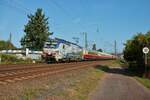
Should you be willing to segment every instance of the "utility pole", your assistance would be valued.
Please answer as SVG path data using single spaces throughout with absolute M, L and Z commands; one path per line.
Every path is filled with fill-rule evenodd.
M 11 47 L 12 35 L 11 33 L 9 34 L 8 45 L 7 44 L 8 48 L 6 49 L 10 49 Z
M 12 40 L 12 34 L 10 32 L 9 39 L 10 44 Z
M 85 49 L 87 50 L 88 45 L 87 42 L 87 34 L 88 33 L 84 32 L 83 33 L 85 40 Z
M 84 55 L 85 53 L 86 55 L 88 46 L 87 41 L 87 33 L 86 32 L 82 32 L 84 33 L 80 33 L 84 35 L 84 39 L 85 45 L 83 51 Z
M 80 33 L 84 35 L 84 46 L 85 50 L 86 50 L 88 46 L 87 39 L 87 33 L 86 32 L 82 32 L 84 33 Z
M 116 57 L 117 55 L 117 43 L 115 39 L 114 44 L 114 51 Z

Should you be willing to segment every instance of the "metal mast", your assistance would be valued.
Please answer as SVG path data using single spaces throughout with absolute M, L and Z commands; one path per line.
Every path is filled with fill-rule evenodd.
M 87 34 L 88 33 L 84 32 L 83 33 L 85 40 L 85 49 L 86 51 L 88 47 L 87 40 Z
M 116 57 L 117 55 L 117 43 L 115 39 L 114 44 L 114 51 Z

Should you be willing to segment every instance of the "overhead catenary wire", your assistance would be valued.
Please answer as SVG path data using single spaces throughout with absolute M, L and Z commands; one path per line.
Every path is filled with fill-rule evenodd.
M 21 6 L 20 7 L 28 12 L 30 12 L 30 13 L 34 11 L 26 7 L 20 2 L 18 1 L 20 0 L 15 1 L 17 0 L 10 0 L 13 1 L 17 6 Z
M 22 4 L 20 4 L 15 1 L 11 0 L 2 0 L 0 4 L 1 6 L 11 8 L 16 11 L 22 14 L 28 15 L 27 14 L 31 13 L 31 11 L 29 9 L 22 6 L 20 5 Z
M 72 18 L 72 15 L 60 4 L 54 0 L 46 0 L 49 2 L 47 3 L 52 3 L 53 4 L 58 8 L 66 15 Z
M 60 9 L 60 11 L 64 13 L 66 15 L 72 20 L 74 20 L 75 16 L 74 18 L 71 13 L 66 10 L 61 4 L 62 3 L 60 3 L 56 0 L 48 0 L 48 2 L 54 5 L 59 9 Z M 96 33 L 100 33 L 99 25 L 96 23 L 91 23 L 93 24 L 89 24 L 87 25 L 86 23 L 86 27 L 88 27 L 88 29 L 91 25 L 96 26 Z M 83 24 L 80 24 L 81 28 L 82 26 L 83 32 L 79 32 L 80 33 L 85 34 L 83 33 L 87 31 L 85 31 L 85 26 Z M 87 42 L 86 44 L 87 40 L 87 39 L 84 40 L 85 44 L 85 48 L 87 48 Z M 104 42 L 103 38 L 101 37 L 100 36 L 100 40 Z M 84 38 L 86 38 L 88 37 L 84 35 Z M 109 42 L 108 45 L 110 45 Z M 68 6 L 67 8 L 69 9 Z M 86 41 L 86 42 L 85 43 L 85 41 Z M 112 45 L 112 47 L 113 47 L 113 46 Z
M 65 15 L 71 20 L 72 20 L 73 23 L 73 19 L 74 21 L 76 17 L 74 16 L 67 10 L 59 3 L 55 0 L 47 0 L 48 5 L 49 4 L 52 4 L 56 6 L 60 11 L 64 13 L 64 15 Z M 84 27 L 81 23 L 80 25 L 82 28 L 83 30 L 84 28 Z M 69 9 L 71 8 L 66 7 Z M 70 21 L 70 23 L 71 23 L 71 22 Z
M 48 3 L 52 2 L 51 3 L 53 4 L 59 9 L 66 15 L 70 18 L 69 19 L 73 20 L 72 21 L 72 23 L 75 18 L 76 17 L 72 16 L 72 14 L 67 11 L 64 7 L 54 0 L 48 0 Z M 87 41 L 87 33 L 86 32 L 79 32 L 82 33 L 84 36 L 85 42 L 84 40 L 85 44 L 85 48 L 86 50 L 88 46 Z M 83 31 L 86 31 L 84 29 L 86 28 L 81 24 L 79 25 L 82 27 Z

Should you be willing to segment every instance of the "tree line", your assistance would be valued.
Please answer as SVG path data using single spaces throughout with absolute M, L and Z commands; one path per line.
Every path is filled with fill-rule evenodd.
M 144 57 L 144 55 L 142 51 L 144 47 L 148 47 L 150 50 L 150 32 L 149 30 L 146 34 L 140 33 L 138 33 L 129 40 L 127 40 L 125 44 L 124 43 L 125 47 L 123 52 L 124 56 L 124 59 L 128 62 L 129 66 L 130 69 L 137 72 L 137 73 L 142 74 L 145 72 Z M 150 57 L 150 54 L 148 54 L 148 57 Z M 148 61 L 150 60 L 149 58 Z
M 18 49 L 9 41 L 0 40 L 0 50 L 15 49 Z

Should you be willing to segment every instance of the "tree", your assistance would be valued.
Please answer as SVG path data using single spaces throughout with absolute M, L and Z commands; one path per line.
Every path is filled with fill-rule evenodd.
M 101 49 L 99 49 L 96 51 L 102 52 L 104 51 L 100 48 Z
M 43 14 L 42 9 L 37 9 L 37 10 L 34 15 L 30 14 L 31 15 L 28 15 L 29 20 L 27 24 L 25 26 L 24 32 L 26 33 L 23 38 L 22 38 L 20 42 L 21 42 L 21 44 L 24 48 L 28 48 L 34 50 L 41 50 L 43 48 L 44 44 L 44 43 L 48 38 L 51 33 L 49 32 L 48 19 L 47 17 L 46 19 L 44 12 Z
M 15 49 L 18 49 L 9 41 L 0 40 L 0 50 Z
M 93 44 L 92 50 L 96 50 L 96 44 Z
M 134 36 L 131 40 L 129 40 L 126 42 L 124 52 L 123 50 L 124 55 L 124 59 L 129 63 L 131 68 L 136 70 L 138 72 L 143 73 L 145 68 L 144 67 L 144 60 L 143 53 L 142 51 L 143 47 L 147 46 L 148 42 L 146 36 L 144 34 L 140 33 L 138 33 L 138 34 Z M 133 65 L 134 63 L 134 67 Z

